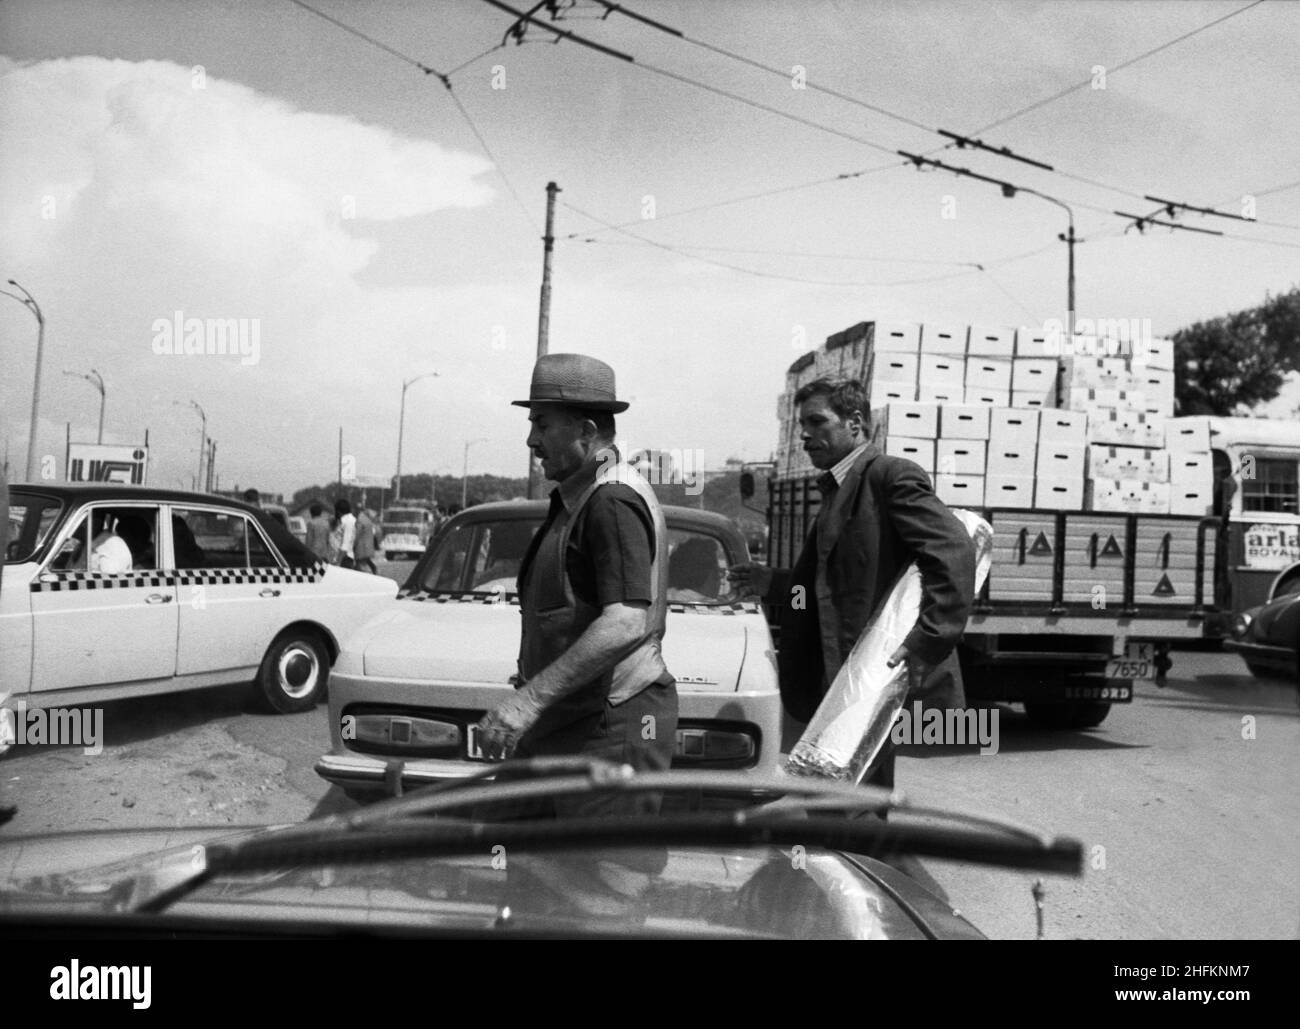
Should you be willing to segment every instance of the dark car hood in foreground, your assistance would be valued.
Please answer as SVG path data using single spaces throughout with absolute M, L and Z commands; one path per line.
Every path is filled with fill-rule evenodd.
M 482 855 L 388 859 L 359 864 L 302 864 L 277 870 L 219 875 L 167 909 L 162 920 L 250 923 L 271 933 L 286 926 L 332 931 L 443 935 L 507 932 L 689 937 L 702 935 L 866 939 L 911 938 L 982 938 L 976 929 L 908 877 L 879 861 L 814 848 L 678 847 L 505 853 L 486 837 Z M 119 920 L 135 897 L 184 880 L 201 859 L 203 846 L 260 833 L 262 829 L 146 830 L 39 836 L 0 841 L 0 926 L 55 919 L 82 924 Z

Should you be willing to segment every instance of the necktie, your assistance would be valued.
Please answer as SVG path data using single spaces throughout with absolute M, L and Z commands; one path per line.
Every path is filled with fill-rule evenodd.
M 816 523 L 819 528 L 828 520 L 835 492 L 838 488 L 838 483 L 831 471 L 825 471 L 816 479 L 816 485 L 821 494 L 821 503 L 816 516 Z

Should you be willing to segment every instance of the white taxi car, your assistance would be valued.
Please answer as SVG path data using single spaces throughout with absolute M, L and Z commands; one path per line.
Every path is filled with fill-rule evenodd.
M 308 710 L 325 695 L 331 665 L 345 637 L 395 600 L 397 584 L 387 579 L 323 564 L 271 516 L 243 503 L 207 495 L 109 483 L 11 485 L 8 488 L 10 527 L 0 588 L 0 694 L 23 699 L 29 708 L 85 703 L 253 680 L 266 705 L 284 713 Z
M 511 691 L 521 633 L 516 578 L 531 537 L 545 519 L 545 501 L 512 501 L 472 506 L 446 524 L 404 585 L 397 602 L 354 635 L 335 663 L 328 702 L 333 749 L 316 763 L 317 774 L 356 796 L 482 773 L 484 767 L 474 730 L 479 718 Z M 782 719 L 773 641 L 759 603 L 733 598 L 724 573 L 727 565 L 747 560 L 745 541 L 729 518 L 688 508 L 664 507 L 669 537 L 669 607 L 662 653 L 678 684 L 679 718 L 674 766 L 772 772 L 778 763 Z

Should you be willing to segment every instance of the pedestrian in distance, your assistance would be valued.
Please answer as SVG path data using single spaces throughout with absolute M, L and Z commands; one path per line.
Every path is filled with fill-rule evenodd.
M 344 498 L 338 498 L 334 504 L 334 517 L 331 523 L 330 542 L 330 562 L 349 569 L 356 568 L 354 547 L 356 519 L 351 512 L 351 504 Z
M 377 526 L 369 509 L 361 507 L 355 519 L 355 540 L 354 544 L 355 566 L 358 570 L 366 571 L 372 574 L 377 574 L 377 568 L 373 559 L 376 552 L 376 545 Z
M 318 501 L 314 501 L 311 505 L 309 511 L 310 515 L 306 527 L 306 546 L 323 561 L 330 561 L 330 546 L 331 522 L 324 512 L 324 506 Z

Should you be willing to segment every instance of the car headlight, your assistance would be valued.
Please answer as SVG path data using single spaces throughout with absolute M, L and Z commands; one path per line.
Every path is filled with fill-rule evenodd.
M 1252 616 L 1248 613 L 1244 612 L 1237 615 L 1234 620 L 1232 626 L 1232 633 L 1235 638 L 1240 639 L 1245 637 L 1253 621 Z

